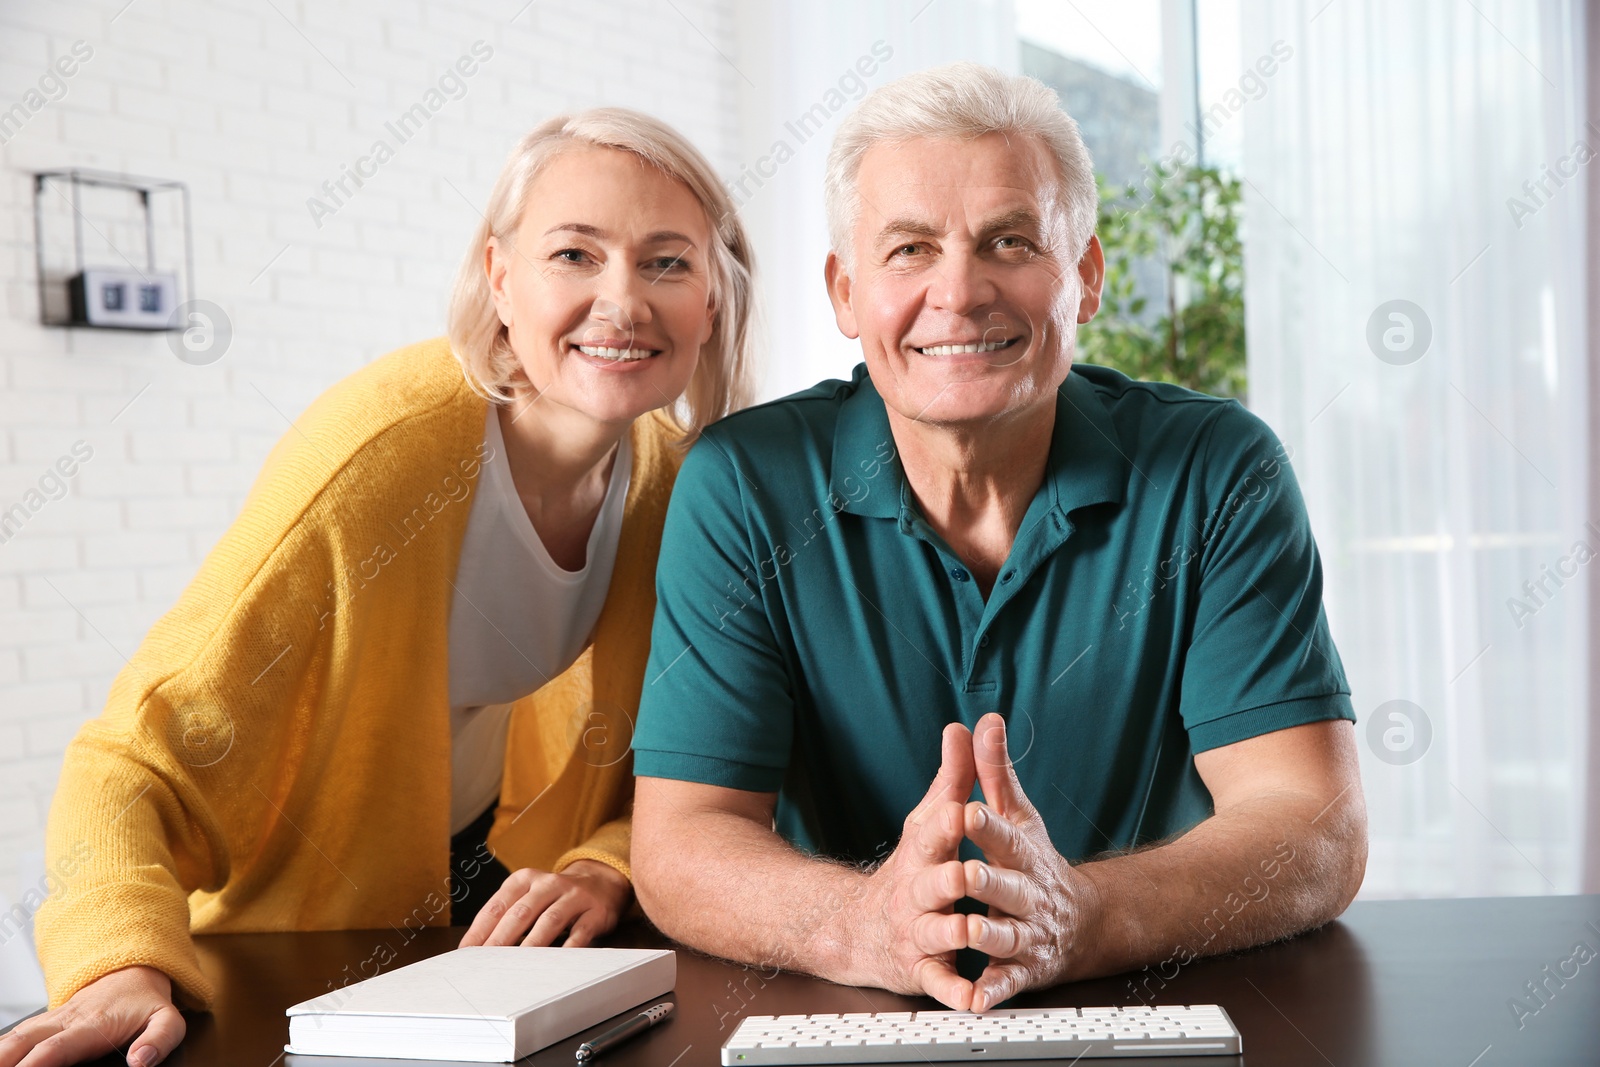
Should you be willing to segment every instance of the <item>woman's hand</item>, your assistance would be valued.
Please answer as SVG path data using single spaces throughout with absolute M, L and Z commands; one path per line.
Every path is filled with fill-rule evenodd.
M 570 926 L 566 947 L 584 947 L 613 928 L 627 907 L 632 894 L 631 882 L 609 865 L 590 860 L 577 860 L 559 874 L 526 868 L 515 871 L 479 912 L 461 942 L 461 947 L 484 945 L 503 946 L 519 944 L 526 946 L 543 946 L 553 944 Z
M 84 986 L 59 1008 L 21 1022 L 0 1041 L 0 1067 L 59 1067 L 101 1057 L 120 1048 L 131 1038 L 127 1061 L 133 1067 L 149 1067 L 164 1060 L 185 1036 L 187 1024 L 172 1002 L 170 978 L 160 971 L 146 966 L 133 966 L 110 973 Z

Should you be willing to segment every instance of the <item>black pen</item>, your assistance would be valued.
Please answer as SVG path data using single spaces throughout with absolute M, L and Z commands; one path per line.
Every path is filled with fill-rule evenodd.
M 577 1064 L 585 1064 L 601 1053 L 610 1049 L 667 1018 L 674 1010 L 673 1002 L 662 1002 L 639 1013 L 591 1041 L 582 1043 L 576 1051 Z

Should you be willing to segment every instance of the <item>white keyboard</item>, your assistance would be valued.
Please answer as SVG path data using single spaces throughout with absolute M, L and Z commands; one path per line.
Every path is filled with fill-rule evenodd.
M 1241 1036 L 1219 1005 L 1002 1010 L 981 1014 L 947 1011 L 767 1016 L 747 1016 L 722 1048 L 722 1065 L 856 1064 L 987 1059 L 1000 1060 L 1242 1054 Z

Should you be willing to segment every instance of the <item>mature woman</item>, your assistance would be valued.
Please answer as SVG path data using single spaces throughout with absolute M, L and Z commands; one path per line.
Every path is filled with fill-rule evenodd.
M 190 932 L 372 928 L 394 932 L 350 980 L 373 974 L 418 927 L 471 921 L 465 944 L 584 944 L 611 928 L 628 906 L 629 741 L 647 650 L 661 522 L 683 444 L 745 399 L 750 272 L 747 241 L 727 196 L 705 159 L 671 128 L 636 112 L 605 108 L 544 123 L 517 146 L 500 177 L 456 283 L 448 336 L 387 355 L 323 394 L 272 453 L 242 512 L 172 612 L 158 622 L 113 686 L 106 712 L 70 744 L 48 828 L 47 865 L 62 885 L 37 915 L 36 934 L 52 1007 L 0 1042 L 3 1067 L 37 1049 L 40 1062 L 71 1062 L 127 1045 L 129 1064 L 148 1066 L 170 1053 L 185 1032 L 177 1006 L 205 1008 L 212 995 Z

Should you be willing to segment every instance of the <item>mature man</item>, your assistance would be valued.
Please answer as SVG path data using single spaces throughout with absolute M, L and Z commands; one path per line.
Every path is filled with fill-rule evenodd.
M 1073 363 L 1076 329 L 1097 311 L 1103 274 L 1091 164 L 1073 122 L 1043 85 L 968 63 L 907 76 L 874 92 L 841 127 L 829 157 L 827 286 L 841 331 L 861 342 L 865 363 L 853 376 L 732 417 L 711 428 L 685 461 L 665 525 L 651 663 L 635 741 L 634 875 L 640 903 L 669 936 L 725 957 L 932 997 L 956 1009 L 986 1010 L 1027 988 L 1248 946 L 1324 923 L 1345 909 L 1363 877 L 1367 845 L 1348 690 L 1321 608 L 1320 564 L 1285 451 L 1268 428 L 1238 404 Z

